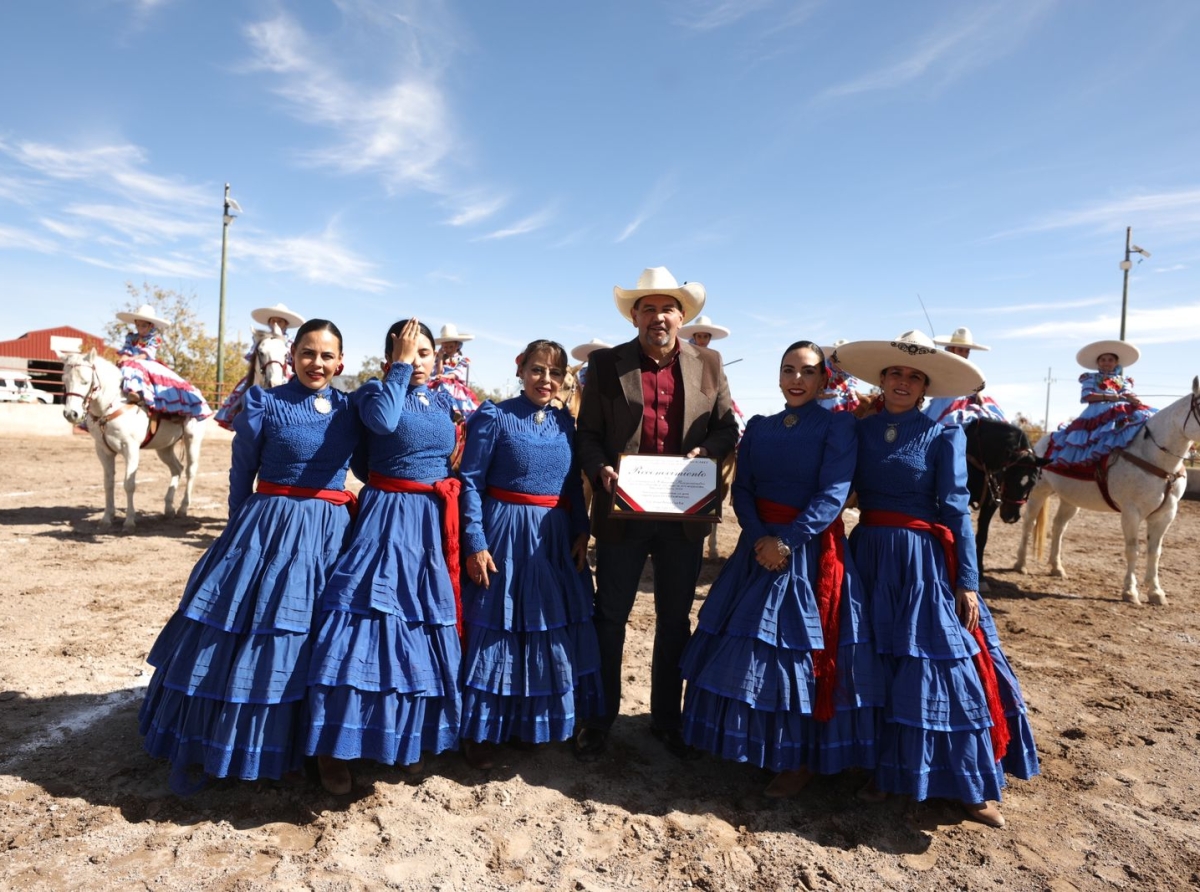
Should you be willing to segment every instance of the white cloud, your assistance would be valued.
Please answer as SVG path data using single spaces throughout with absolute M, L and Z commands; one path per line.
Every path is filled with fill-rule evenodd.
M 1112 297 L 1105 296 L 1066 301 L 1045 302 L 1024 304 L 1008 304 L 999 306 L 981 307 L 974 307 L 973 311 L 982 314 L 1007 314 L 1050 311 L 1048 310 L 1056 310 L 1074 309 L 1111 303 Z
M 334 231 L 328 229 L 318 236 L 264 237 L 242 236 L 231 249 L 233 255 L 252 259 L 264 269 L 274 272 L 288 272 L 314 283 L 331 285 L 359 291 L 378 292 L 391 287 L 391 283 L 374 275 L 376 265 L 342 244 Z
M 493 196 L 489 197 L 464 200 L 457 211 L 448 219 L 443 222 L 447 225 L 456 226 L 465 226 L 480 222 L 492 216 L 504 207 L 508 200 L 506 196 Z
M 1135 309 L 1126 313 L 1126 331 L 1129 339 L 1139 344 L 1176 343 L 1195 341 L 1195 331 L 1200 330 L 1200 302 L 1170 307 Z M 1119 316 L 1105 314 L 1090 318 L 1072 317 L 1068 325 L 1063 319 L 1045 319 L 1033 325 L 1015 328 L 1000 334 L 1006 338 L 1036 338 L 1071 343 L 1082 342 L 1090 338 L 1099 339 L 1109 337 L 1120 328 Z
M 312 38 L 287 14 L 248 26 L 244 31 L 256 55 L 252 67 L 279 76 L 276 92 L 287 101 L 289 110 L 300 121 L 331 129 L 335 135 L 333 145 L 301 153 L 311 163 L 347 173 L 372 173 L 380 175 L 391 188 L 411 184 L 436 191 L 443 188 L 441 167 L 456 142 L 447 103 L 439 82 L 440 73 L 417 43 L 422 36 L 429 37 L 412 16 L 384 16 L 372 4 L 343 4 L 343 11 L 369 17 L 378 28 L 375 38 L 389 42 L 380 55 L 393 60 L 400 71 L 389 74 L 391 81 L 382 85 L 353 83 L 334 67 L 340 49 Z
M 1184 270 L 1188 268 L 1187 264 L 1178 263 L 1168 267 L 1161 267 L 1153 269 L 1153 273 L 1170 273 Z
M 503 239 L 525 234 L 535 231 L 543 227 L 554 217 L 556 212 L 553 207 L 547 207 L 522 219 L 508 227 L 500 229 L 480 237 L 480 240 L 492 240 Z
M 57 235 L 70 240 L 80 240 L 89 236 L 90 232 L 87 228 L 80 226 L 70 224 L 49 218 L 43 217 L 38 220 L 39 224 Z
M 829 99 L 875 91 L 894 90 L 927 78 L 935 78 L 941 86 L 952 82 L 971 71 L 983 67 L 1012 51 L 1050 8 L 1056 0 L 1008 0 L 979 6 L 965 5 L 957 8 L 968 10 L 954 20 L 939 25 L 890 63 L 830 88 L 821 94 L 821 99 Z M 913 10 L 925 8 L 918 5 Z
M 775 0 L 694 0 L 676 7 L 675 22 L 684 27 L 699 31 L 710 31 L 729 26 L 772 5 Z
M 133 244 L 152 244 L 183 239 L 194 240 L 211 236 L 215 237 L 219 220 L 215 215 L 211 221 L 204 221 L 195 217 L 185 218 L 168 212 L 106 204 L 73 204 L 65 208 L 63 212 L 85 220 L 97 222 L 125 235 Z
M 0 225 L 0 249 L 28 250 L 46 254 L 57 253 L 58 245 L 52 241 L 17 228 Z
M 1152 224 L 1156 230 L 1167 231 L 1176 228 L 1200 225 L 1200 189 L 1189 188 L 1175 191 L 1133 195 L 1120 199 L 1097 203 L 1078 209 L 1049 213 L 1025 225 L 994 234 L 990 239 L 995 240 L 1034 233 L 1076 228 L 1089 229 L 1097 233 L 1119 231 L 1132 224 L 1136 227 L 1142 219 Z
M 676 178 L 673 172 L 669 172 L 658 180 L 631 221 L 624 228 L 616 239 L 617 244 L 623 242 L 636 232 L 645 221 L 659 212 L 663 206 L 677 191 L 675 183 Z

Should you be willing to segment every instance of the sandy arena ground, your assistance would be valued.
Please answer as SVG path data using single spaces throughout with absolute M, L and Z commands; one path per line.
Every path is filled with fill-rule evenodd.
M 137 730 L 136 711 L 150 674 L 143 657 L 175 605 L 193 563 L 224 525 L 228 442 L 207 442 L 191 518 L 167 521 L 161 515 L 166 473 L 153 455 L 144 460 L 138 503 L 144 513 L 137 533 L 99 534 L 100 470 L 89 438 L 0 439 L 0 555 L 0 887 L 7 889 L 119 889 L 742 890 L 1177 889 L 1200 886 L 1200 567 L 1196 564 L 1200 503 L 1187 501 L 1168 536 L 1161 575 L 1171 603 L 1165 608 L 1127 606 L 1118 595 L 1123 563 L 1116 515 L 1081 514 L 1068 534 L 1066 580 L 991 569 L 989 602 L 1030 704 L 1044 775 L 1010 787 L 1003 804 L 1009 826 L 999 831 L 964 822 L 952 803 L 893 800 L 872 807 L 854 799 L 862 776 L 819 777 L 799 799 L 774 804 L 760 796 L 767 777 L 758 770 L 709 758 L 684 766 L 648 735 L 649 598 L 638 599 L 627 650 L 625 699 L 608 758 L 583 766 L 561 745 L 534 752 L 507 751 L 491 773 L 474 771 L 455 753 L 432 760 L 424 777 L 413 778 L 368 763 L 356 766 L 356 794 L 339 801 L 304 779 L 278 783 L 222 782 L 185 801 L 169 793 L 166 765 L 145 756 Z M 990 568 L 1012 566 L 1019 529 L 994 525 Z M 728 521 L 720 534 L 727 555 L 738 530 Z M 701 595 L 720 568 L 706 561 Z

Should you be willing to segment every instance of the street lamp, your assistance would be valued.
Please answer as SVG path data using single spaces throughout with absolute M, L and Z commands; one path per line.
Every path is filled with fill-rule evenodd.
M 1129 273 L 1132 265 L 1130 258 L 1131 253 L 1137 253 L 1148 259 L 1151 255 L 1150 252 L 1138 246 L 1131 243 L 1131 227 L 1127 227 L 1126 234 L 1126 240 L 1124 260 L 1118 266 L 1123 272 L 1123 288 L 1120 333 L 1120 340 L 1125 340 Z
M 230 185 L 226 182 L 224 190 L 222 246 L 221 255 L 218 327 L 216 369 L 216 404 L 220 405 L 222 396 L 224 379 L 224 339 L 227 241 L 229 227 L 237 214 L 243 213 L 240 205 L 230 197 Z

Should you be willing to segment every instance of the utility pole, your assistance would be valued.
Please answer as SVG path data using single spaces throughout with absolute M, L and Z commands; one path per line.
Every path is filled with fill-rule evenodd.
M 216 368 L 216 405 L 220 406 L 223 394 L 224 374 L 224 349 L 226 273 L 227 242 L 229 227 L 235 218 L 235 213 L 243 212 L 236 200 L 230 197 L 230 185 L 226 183 L 224 189 L 223 224 L 220 275 L 219 307 Z
M 1057 381 L 1052 376 L 1052 368 L 1049 368 L 1045 380 L 1047 386 L 1045 412 L 1043 426 L 1043 434 L 1049 434 L 1049 412 L 1051 385 Z
M 1130 257 L 1131 253 L 1141 254 L 1144 259 L 1151 256 L 1150 252 L 1131 243 L 1131 227 L 1127 227 L 1124 259 L 1118 266 L 1123 272 L 1123 286 L 1120 328 L 1120 340 L 1125 341 L 1129 275 L 1132 264 Z

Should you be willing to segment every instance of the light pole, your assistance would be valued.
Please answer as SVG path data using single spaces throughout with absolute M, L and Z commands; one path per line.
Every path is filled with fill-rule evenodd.
M 1150 252 L 1138 246 L 1131 243 L 1131 227 L 1127 227 L 1124 260 L 1118 265 L 1123 272 L 1123 287 L 1120 332 L 1120 340 L 1125 340 L 1129 274 L 1132 264 L 1130 258 L 1131 253 L 1137 253 L 1148 259 L 1151 255 Z
M 1044 382 L 1047 384 L 1046 398 L 1046 402 L 1044 418 L 1042 429 L 1043 434 L 1049 434 L 1048 421 L 1050 402 L 1051 385 L 1057 381 L 1052 376 L 1052 368 L 1048 368 L 1048 372 Z
M 235 218 L 234 213 L 241 213 L 242 209 L 236 201 L 230 197 L 230 185 L 226 183 L 224 189 L 223 222 L 220 275 L 219 308 L 216 367 L 216 405 L 220 405 L 222 396 L 224 379 L 224 339 L 227 243 L 229 227 Z

